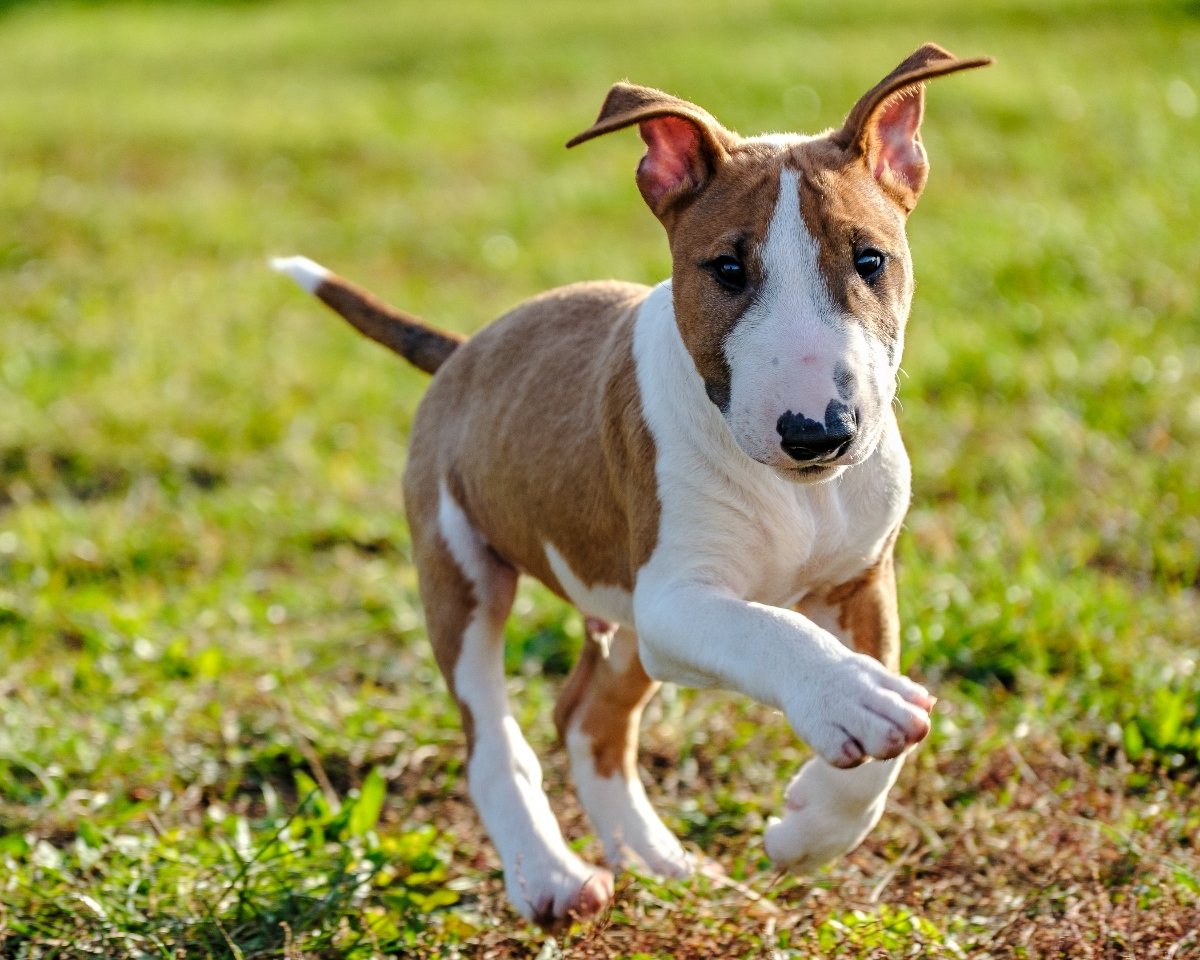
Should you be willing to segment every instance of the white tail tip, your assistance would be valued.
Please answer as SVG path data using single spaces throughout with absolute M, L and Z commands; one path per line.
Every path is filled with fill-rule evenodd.
M 270 264 L 273 269 L 288 276 L 307 292 L 311 294 L 330 276 L 330 271 L 308 258 L 301 256 L 271 258 Z

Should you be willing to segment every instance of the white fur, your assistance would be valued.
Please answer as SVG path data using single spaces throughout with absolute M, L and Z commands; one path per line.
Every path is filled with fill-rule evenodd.
M 466 630 L 454 675 L 455 693 L 470 710 L 476 735 L 468 767 L 468 787 L 473 800 L 504 865 L 506 889 L 513 906 L 525 916 L 564 915 L 594 871 L 567 848 L 542 786 L 542 774 L 537 758 L 522 735 L 508 703 L 503 665 L 503 622 L 515 576 L 491 557 L 485 543 L 443 485 L 440 495 L 438 520 L 440 531 L 460 569 L 471 584 L 478 604 Z
M 836 769 L 820 758 L 810 759 L 785 790 L 785 808 L 782 818 L 770 818 L 764 837 L 764 849 L 773 861 L 801 872 L 809 872 L 857 847 L 878 822 L 884 811 L 887 794 L 899 774 L 903 761 L 903 756 L 889 761 L 873 761 L 851 770 Z
M 864 440 L 852 445 L 841 463 L 848 465 L 863 461 L 878 435 L 878 425 L 892 399 L 896 370 L 891 366 L 885 347 L 852 317 L 845 316 L 833 302 L 819 267 L 817 244 L 805 226 L 800 210 L 798 174 L 785 167 L 781 172 L 779 194 L 761 256 L 764 276 L 760 293 L 726 339 L 725 352 L 731 375 L 731 395 L 726 417 L 737 444 L 753 459 L 785 471 L 794 470 L 797 464 L 782 450 L 776 425 L 781 415 L 791 411 L 823 424 L 828 403 L 839 399 L 858 411 Z M 848 393 L 840 395 L 834 379 L 837 370 L 849 371 L 855 379 Z
M 274 258 L 270 259 L 270 265 L 275 271 L 285 274 L 295 281 L 302 289 L 311 294 L 331 275 L 330 271 L 308 258 L 300 256 Z
M 888 537 L 903 516 L 909 497 L 909 465 L 889 410 L 882 439 L 865 462 L 826 484 L 793 484 L 742 454 L 709 398 L 676 326 L 669 282 L 656 287 L 639 311 L 634 334 L 634 353 L 644 414 L 657 449 L 656 475 L 662 509 L 656 549 L 637 577 L 633 609 L 643 665 L 652 677 L 691 686 L 730 688 L 783 711 L 797 734 L 830 763 L 847 767 L 869 756 L 890 758 L 921 738 L 928 729 L 927 694 L 909 679 L 892 674 L 876 660 L 847 650 L 833 635 L 787 607 L 809 592 L 845 582 L 877 561 Z
M 582 729 L 584 715 L 581 709 L 572 721 L 565 737 L 578 797 L 592 822 L 605 850 L 606 860 L 610 866 L 621 867 L 635 859 L 657 875 L 680 878 L 690 874 L 693 865 L 690 857 L 652 808 L 640 779 L 627 777 L 625 770 L 619 769 L 607 777 L 600 776 L 596 769 L 592 737 Z M 618 674 L 629 667 L 637 653 L 637 636 L 626 627 L 621 627 L 614 638 L 609 664 Z
M 592 750 L 592 738 L 582 731 L 577 720 L 572 726 L 566 738 L 577 795 L 588 814 L 604 847 L 606 860 L 610 866 L 619 867 L 628 864 L 631 854 L 655 874 L 677 878 L 689 875 L 693 867 L 691 859 L 671 832 L 662 822 L 651 805 L 640 780 L 625 777 L 621 770 L 603 778 L 596 772 Z
M 629 624 L 633 623 L 632 597 L 629 592 L 615 585 L 595 584 L 589 587 L 575 574 L 559 551 L 551 543 L 545 543 L 544 550 L 552 571 L 574 606 L 584 615 L 598 618 L 614 624 Z

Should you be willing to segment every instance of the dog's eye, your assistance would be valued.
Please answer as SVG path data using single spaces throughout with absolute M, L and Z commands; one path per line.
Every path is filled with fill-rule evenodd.
M 877 278 L 881 273 L 885 264 L 885 256 L 879 251 L 871 247 L 858 253 L 855 258 L 855 268 L 860 277 L 869 283 Z
M 715 258 L 707 266 L 717 281 L 731 291 L 742 291 L 746 285 L 746 272 L 742 264 L 734 257 L 725 255 Z

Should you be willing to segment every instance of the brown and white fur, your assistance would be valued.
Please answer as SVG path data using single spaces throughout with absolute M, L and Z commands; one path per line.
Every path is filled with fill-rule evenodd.
M 568 145 L 637 124 L 648 149 L 636 173 L 641 194 L 666 228 L 673 258 L 673 278 L 653 288 L 614 281 L 576 284 L 534 297 L 467 340 L 429 327 L 300 257 L 274 263 L 365 332 L 435 375 L 415 419 L 404 489 L 428 633 L 466 729 L 469 790 L 504 863 L 507 891 L 517 911 L 542 923 L 600 911 L 613 897 L 612 875 L 583 862 L 565 843 L 542 788 L 540 766 L 510 711 L 503 667 L 503 630 L 520 573 L 532 575 L 586 616 L 590 637 L 554 711 L 578 792 L 613 868 L 635 858 L 657 874 L 686 876 L 691 858 L 652 810 L 639 778 L 636 757 L 640 713 L 660 682 L 735 690 L 781 710 L 815 755 L 787 787 L 785 809 L 766 829 L 765 848 L 774 861 L 808 871 L 854 848 L 877 822 L 907 750 L 927 734 L 934 698 L 898 672 L 899 640 L 892 550 L 910 498 L 910 469 L 891 405 L 914 284 L 904 228 L 928 175 L 919 133 L 927 79 L 990 62 L 959 59 L 928 43 L 857 103 L 842 128 L 814 136 L 739 137 L 698 107 L 657 91 L 621 83 L 612 88 L 595 124 Z

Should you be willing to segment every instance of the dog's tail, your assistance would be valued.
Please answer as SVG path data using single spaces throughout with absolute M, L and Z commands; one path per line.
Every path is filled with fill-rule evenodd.
M 434 373 L 466 338 L 458 333 L 436 329 L 418 318 L 392 307 L 365 290 L 336 275 L 308 258 L 294 256 L 272 259 L 270 263 L 273 269 L 290 277 L 305 290 L 313 294 L 365 335 L 394 351 L 418 368 L 430 374 Z

